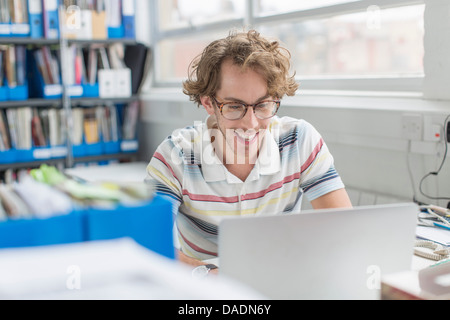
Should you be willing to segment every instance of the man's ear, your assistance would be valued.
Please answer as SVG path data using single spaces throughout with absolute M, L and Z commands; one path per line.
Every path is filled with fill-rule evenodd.
M 208 96 L 203 96 L 199 98 L 203 106 L 209 115 L 214 115 L 214 103 L 212 99 Z

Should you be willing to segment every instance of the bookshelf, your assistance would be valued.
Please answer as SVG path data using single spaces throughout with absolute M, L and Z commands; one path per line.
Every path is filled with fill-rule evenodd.
M 0 50 L 10 46 L 26 48 L 26 65 L 27 79 L 25 91 L 27 96 L 9 99 L 0 99 L 0 117 L 3 113 L 4 126 L 10 122 L 7 113 L 27 111 L 27 118 L 48 113 L 57 114 L 61 125 L 60 134 L 64 137 L 58 145 L 52 144 L 49 137 L 45 136 L 46 144 L 40 145 L 36 144 L 32 136 L 31 149 L 27 147 L 16 148 L 12 142 L 12 133 L 8 132 L 10 148 L 0 147 L 0 181 L 5 170 L 15 170 L 31 168 L 46 164 L 69 168 L 84 163 L 115 161 L 136 161 L 139 144 L 137 140 L 137 130 L 135 126 L 135 135 L 126 141 L 122 140 L 127 110 L 139 106 L 139 97 L 132 83 L 135 70 L 130 69 L 125 63 L 122 68 L 130 71 L 124 75 L 123 87 L 119 90 L 115 87 L 105 89 L 106 85 L 100 82 L 100 73 L 112 72 L 119 69 L 110 60 L 107 69 L 104 61 L 95 63 L 97 83 L 86 85 L 69 83 L 70 71 L 68 58 L 71 50 L 75 50 L 83 60 L 83 84 L 86 84 L 87 70 L 91 51 L 95 52 L 96 59 L 113 59 L 111 47 L 117 46 L 123 49 L 140 45 L 130 33 L 130 25 L 134 28 L 134 16 L 125 16 L 123 11 L 120 27 L 103 24 L 107 38 L 86 39 L 79 35 L 68 34 L 64 24 L 68 10 L 62 3 L 77 3 L 77 1 L 62 1 L 58 2 L 57 14 L 59 18 L 57 32 L 59 36 L 49 39 L 45 23 L 45 14 L 41 17 L 44 30 L 41 37 L 36 38 L 29 35 L 0 35 Z M 116 110 L 118 116 L 111 121 L 117 128 L 101 129 L 100 120 L 107 122 L 99 117 L 96 126 L 98 134 L 95 141 L 87 141 L 87 126 L 84 122 L 82 141 L 75 141 L 73 136 L 77 129 L 74 113 L 83 110 L 86 114 L 95 109 L 102 105 L 104 110 Z M 47 85 L 42 69 L 35 52 L 41 50 L 43 51 L 47 49 L 48 57 L 55 58 L 59 81 L 56 85 Z M 106 130 L 118 131 L 114 139 L 105 140 Z M 84 14 L 94 15 L 92 8 L 75 6 Z M 28 0 L 28 3 L 37 1 L 42 4 L 42 13 L 46 13 L 45 0 Z M 116 78 L 113 73 L 108 73 L 105 79 L 112 78 Z M 92 18 L 92 27 L 100 25 Z M 116 0 L 106 1 L 114 4 L 120 2 Z M 126 0 L 127 6 L 134 1 Z M 102 11 L 96 11 L 95 16 L 102 13 Z M 24 149 L 30 152 L 16 152 Z M 118 97 L 114 93 L 124 93 Z M 33 135 L 37 128 L 32 127 Z M 23 3 L 24 0 L 13 0 Z M 1 77 L 7 77 L 2 72 Z M 86 1 L 79 2 L 86 5 Z
M 137 160 L 138 143 L 136 126 L 139 118 L 139 86 L 147 66 L 147 48 L 136 42 L 129 26 L 134 26 L 134 18 L 130 10 L 131 0 L 10 0 L 0 2 L 0 91 L 0 248 L 33 247 L 130 237 L 143 246 L 170 259 L 174 259 L 172 203 L 156 195 L 152 186 L 141 181 L 123 181 L 105 184 L 82 182 L 70 178 L 66 171 L 84 163 L 131 162 Z M 41 25 L 50 30 L 30 30 L 39 37 L 13 35 L 5 36 L 5 6 L 13 3 L 23 9 L 25 4 L 42 5 L 41 15 L 30 12 L 29 29 L 33 29 L 31 21 L 41 21 Z M 91 34 L 103 34 L 109 37 L 85 39 L 87 22 L 74 34 L 67 34 L 64 27 L 68 12 L 62 5 L 56 7 L 56 12 L 47 12 L 46 4 L 58 3 L 73 4 L 85 23 L 92 16 L 91 24 L 105 30 L 91 30 Z M 115 14 L 123 14 L 112 25 L 106 24 L 104 15 L 97 5 L 101 3 L 113 7 Z M 84 7 L 96 3 L 96 10 Z M 23 26 L 16 28 L 10 30 L 27 30 Z M 8 63 L 5 73 L 3 62 Z M 45 22 L 50 17 L 54 20 Z

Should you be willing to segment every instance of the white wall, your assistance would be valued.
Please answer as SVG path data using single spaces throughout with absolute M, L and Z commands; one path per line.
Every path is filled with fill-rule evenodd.
M 396 98 L 360 98 L 349 96 L 315 96 L 307 95 L 283 100 L 279 114 L 305 119 L 314 125 L 323 136 L 335 158 L 335 164 L 349 190 L 353 203 L 357 205 L 376 203 L 385 203 L 412 200 L 415 191 L 420 201 L 447 206 L 447 201 L 433 201 L 421 196 L 418 191 L 418 183 L 426 173 L 437 170 L 442 159 L 443 143 L 418 141 L 410 143 L 402 134 L 403 114 L 416 113 L 426 122 L 430 119 L 437 123 L 443 123 L 450 110 L 450 102 L 426 102 L 419 98 L 400 99 Z M 204 120 L 207 114 L 189 101 L 187 97 L 180 93 L 182 89 L 178 91 L 169 91 L 144 96 L 141 138 L 141 159 L 147 162 L 160 142 L 176 128 L 194 124 L 194 121 Z M 450 159 L 448 159 L 438 177 L 429 177 L 424 185 L 424 190 L 432 195 L 450 196 Z M 414 182 L 414 193 L 408 170 L 408 159 L 411 166 Z

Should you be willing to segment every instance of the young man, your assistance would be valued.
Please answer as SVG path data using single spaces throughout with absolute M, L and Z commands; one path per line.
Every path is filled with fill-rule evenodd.
M 193 265 L 203 265 L 202 260 L 217 257 L 217 238 L 219 221 L 228 217 L 285 214 L 299 211 L 303 193 L 307 196 L 314 208 L 350 207 L 351 203 L 340 178 L 334 167 L 333 159 L 319 133 L 306 121 L 276 116 L 282 97 L 294 95 L 298 85 L 290 74 L 290 53 L 277 42 L 265 39 L 255 30 L 245 33 L 232 33 L 226 38 L 212 42 L 193 63 L 189 79 L 184 82 L 184 92 L 196 103 L 203 106 L 209 115 L 205 122 L 176 131 L 159 146 L 148 166 L 148 179 L 155 183 L 158 191 L 173 198 L 179 242 L 179 259 Z

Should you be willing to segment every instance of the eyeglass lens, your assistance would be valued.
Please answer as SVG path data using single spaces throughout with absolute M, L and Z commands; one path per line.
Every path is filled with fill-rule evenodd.
M 247 111 L 248 107 L 242 104 L 231 103 L 229 104 L 224 104 L 222 108 L 222 115 L 226 118 L 230 120 L 235 120 L 239 119 L 243 117 Z M 277 110 L 277 102 L 273 101 L 266 101 L 268 102 L 263 102 L 254 106 L 253 107 L 255 116 L 260 119 L 266 119 L 270 118 L 274 116 Z

